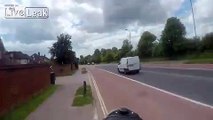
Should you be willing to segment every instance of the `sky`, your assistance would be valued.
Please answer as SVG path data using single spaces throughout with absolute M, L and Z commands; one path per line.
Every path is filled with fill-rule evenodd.
M 0 0 L 0 35 L 7 51 L 21 51 L 29 55 L 40 52 L 40 53 L 50 57 L 49 48 L 53 43 L 57 41 L 57 36 L 62 33 L 66 33 L 71 35 L 72 46 L 77 56 L 84 55 L 93 54 L 95 49 L 116 47 L 120 48 L 123 40 L 129 38 L 129 34 L 131 33 L 131 42 L 135 49 L 141 35 L 145 31 L 149 31 L 156 35 L 159 39 L 167 19 L 170 17 L 175 17 L 179 18 L 186 28 L 187 33 L 187 37 L 194 37 L 193 24 L 191 10 L 190 0 L 41 0 Z M 192 0 L 193 4 L 198 36 L 204 36 L 206 33 L 213 32 L 213 0 Z M 28 7 L 49 7 L 49 19 L 5 19 L 5 4 L 13 4 Z

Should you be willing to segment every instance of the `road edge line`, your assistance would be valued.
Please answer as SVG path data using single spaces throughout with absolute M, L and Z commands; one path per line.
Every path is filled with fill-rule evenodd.
M 90 73 L 88 74 L 89 78 L 90 84 L 93 84 L 96 92 L 96 94 L 98 98 L 98 100 L 100 104 L 104 117 L 106 117 L 108 115 L 108 111 L 102 97 L 100 93 L 100 91 L 96 82 L 94 79 L 94 78 L 90 71 L 87 71 Z
M 96 68 L 106 72 L 116 75 L 116 76 L 124 78 L 129 80 L 133 82 L 136 82 L 137 83 L 145 86 L 159 91 L 170 95 L 173 96 L 174 96 L 181 99 L 191 102 L 195 104 L 203 106 L 208 108 L 213 109 L 213 106 L 207 104 L 194 100 L 193 100 L 189 98 L 183 97 L 185 96 L 178 95 L 173 93 L 159 88 L 149 85 L 145 83 L 140 82 L 130 78 L 117 74 L 100 68 Z

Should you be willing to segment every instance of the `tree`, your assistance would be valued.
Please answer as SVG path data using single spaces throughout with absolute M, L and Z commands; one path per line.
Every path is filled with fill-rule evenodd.
M 163 55 L 162 47 L 162 43 L 160 43 L 162 42 L 158 43 L 157 42 L 153 44 L 152 55 L 154 57 L 162 57 Z
M 185 27 L 178 18 L 174 17 L 170 17 L 172 18 L 167 19 L 167 22 L 163 31 L 162 34 L 161 38 L 163 51 L 165 56 L 168 57 L 173 58 L 173 57 L 181 54 L 185 52 L 186 48 L 185 47 L 185 42 L 184 40 L 186 32 Z
M 105 59 L 105 62 L 109 63 L 114 61 L 113 54 L 113 53 L 109 51 L 108 53 L 107 51 L 104 61 Z
M 198 53 L 204 50 L 203 49 L 200 39 L 201 38 L 195 37 L 193 38 L 186 38 L 187 53 L 188 54 L 194 53 Z
M 113 53 L 117 53 L 118 52 L 118 48 L 114 47 L 112 47 L 112 49 Z
M 120 53 L 117 47 L 112 47 L 113 57 L 114 61 L 118 61 L 120 58 Z
M 124 39 L 123 44 L 120 51 L 120 57 L 126 57 L 127 56 L 127 52 L 128 54 L 132 49 L 133 47 L 130 41 L 129 40 L 125 40 Z
M 101 61 L 101 53 L 99 49 L 96 49 L 94 52 L 93 57 L 93 61 L 96 63 L 100 63 Z
M 76 52 L 72 51 L 72 47 L 71 44 L 72 44 L 71 40 L 71 36 L 68 34 L 59 34 L 61 35 L 57 36 L 57 42 L 53 43 L 53 44 L 49 51 L 51 55 L 52 58 L 59 64 L 69 64 L 75 62 L 76 56 L 75 58 L 75 53 Z
M 80 55 L 80 61 L 79 59 L 80 64 L 86 64 L 86 63 L 85 59 L 83 55 Z
M 202 43 L 204 50 L 213 50 L 213 32 L 206 34 L 202 39 Z
M 85 58 L 85 60 L 86 65 L 87 63 L 91 63 L 92 61 L 92 56 L 90 55 L 89 55 L 85 56 L 84 60 Z
M 156 39 L 156 36 L 153 34 L 147 31 L 145 31 L 142 35 L 140 39 L 137 48 L 138 46 L 138 53 L 140 58 L 147 57 L 151 57 L 152 55 L 153 43 Z

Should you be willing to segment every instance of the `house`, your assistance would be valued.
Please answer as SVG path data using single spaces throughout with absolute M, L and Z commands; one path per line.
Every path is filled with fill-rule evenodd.
M 50 61 L 44 54 L 43 56 L 39 54 L 41 53 L 39 51 L 37 55 L 35 52 L 32 56 L 31 54 L 31 63 L 41 64 L 42 63 L 48 63 Z
M 10 51 L 12 52 L 7 52 L 6 55 L 10 57 L 9 58 L 10 64 L 29 64 L 30 62 L 30 57 L 26 54 L 23 53 L 19 51 Z

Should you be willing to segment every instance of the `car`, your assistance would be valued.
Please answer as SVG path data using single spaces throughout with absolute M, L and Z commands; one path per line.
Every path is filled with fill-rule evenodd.
M 121 58 L 120 62 L 118 64 L 117 69 L 119 73 L 123 73 L 126 74 L 131 72 L 138 73 L 139 73 L 141 69 L 140 60 L 138 56 L 133 56 L 135 57 L 131 57 Z

